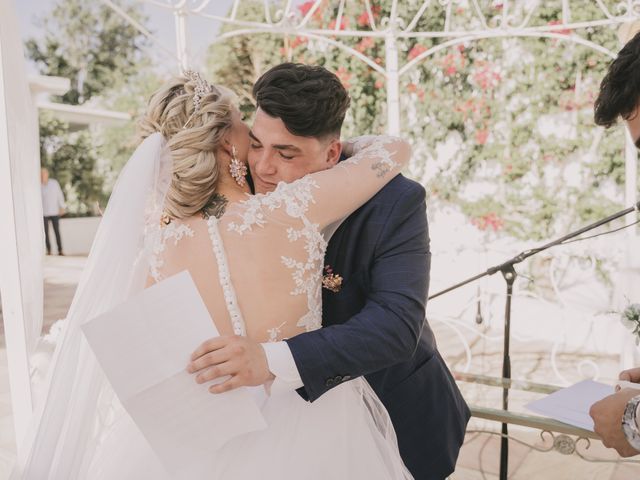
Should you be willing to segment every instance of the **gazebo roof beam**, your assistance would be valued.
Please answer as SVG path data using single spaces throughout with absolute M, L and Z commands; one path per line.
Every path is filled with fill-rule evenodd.
M 81 106 L 56 103 L 48 101 L 38 101 L 36 104 L 39 109 L 53 112 L 57 117 L 69 123 L 83 125 L 102 124 L 100 125 L 111 124 L 121 124 L 130 120 L 132 116 L 123 112 L 118 112 Z
M 121 7 L 115 4 L 110 0 L 100 0 L 111 9 L 153 42 L 154 46 L 158 47 L 164 54 L 169 56 L 173 61 L 177 58 L 175 53 L 165 46 L 148 30 L 141 24 L 124 11 Z M 155 4 L 159 6 L 162 4 L 148 0 L 143 0 L 146 2 Z
M 39 75 L 29 75 L 28 79 L 31 92 L 35 95 L 40 93 L 44 93 L 56 95 L 63 95 L 70 90 L 70 79 L 62 77 Z

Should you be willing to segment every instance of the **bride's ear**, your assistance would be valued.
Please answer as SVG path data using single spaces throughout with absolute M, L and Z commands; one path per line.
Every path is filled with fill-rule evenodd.
M 331 168 L 337 164 L 340 159 L 340 157 L 342 150 L 342 145 L 338 137 L 330 141 L 332 142 L 328 145 L 327 154 L 327 159 L 326 157 L 327 168 Z
M 230 142 L 226 139 L 224 139 L 218 146 L 218 152 L 224 153 L 227 157 L 231 157 L 231 152 L 232 146 Z

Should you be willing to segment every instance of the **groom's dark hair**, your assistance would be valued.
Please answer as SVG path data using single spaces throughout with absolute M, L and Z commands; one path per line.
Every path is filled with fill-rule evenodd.
M 292 63 L 283 63 L 272 68 L 260 77 L 253 87 L 253 95 L 259 108 L 270 116 L 281 119 L 289 132 L 297 136 L 324 138 L 330 136 L 339 136 L 346 112 L 351 102 L 348 93 L 336 75 L 321 66 L 316 66 Z

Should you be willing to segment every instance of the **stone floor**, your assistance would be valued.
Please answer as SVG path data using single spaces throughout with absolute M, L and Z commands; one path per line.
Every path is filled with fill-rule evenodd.
M 65 257 L 51 256 L 46 258 L 44 269 L 45 282 L 44 287 L 45 306 L 44 311 L 44 332 L 48 331 L 52 323 L 65 317 L 86 260 L 86 257 Z M 15 445 L 14 432 L 11 413 L 11 404 L 3 323 L 0 311 L 0 480 L 8 478 L 12 466 L 15 459 Z
M 577 451 L 584 457 L 595 461 L 584 460 L 576 454 L 564 455 L 554 451 L 542 452 L 551 448 L 553 441 L 541 439 L 539 431 L 511 426 L 510 433 L 514 439 L 510 441 L 509 478 L 513 480 L 562 480 L 566 479 L 597 480 L 625 480 L 640 479 L 640 463 L 630 464 L 615 463 L 618 458 L 616 454 L 594 441 L 587 447 L 585 442 L 577 443 Z M 498 478 L 500 441 L 499 436 L 487 432 L 495 432 L 499 425 L 494 422 L 472 419 L 456 470 L 450 480 L 492 480 Z M 56 319 L 64 318 L 85 261 L 84 257 L 47 257 L 45 263 L 45 332 Z M 15 458 L 15 453 L 4 336 L 0 329 L 0 480 L 7 478 Z M 534 345 L 519 345 L 514 341 L 513 353 L 514 372 L 529 380 L 540 381 L 547 378 L 550 368 L 547 358 L 548 354 Z M 447 329 L 434 325 L 440 349 L 454 370 L 464 365 L 464 359 L 458 339 Z M 481 358 L 480 366 L 473 372 L 493 375 L 497 374 L 501 360 L 499 348 L 493 349 L 471 339 L 470 344 L 475 355 Z M 462 384 L 463 393 L 470 403 L 477 402 L 492 403 L 498 399 L 487 399 L 483 390 L 474 385 Z M 580 358 L 576 353 L 558 357 L 568 365 Z M 611 364 L 608 368 L 613 373 L 617 364 L 611 359 L 597 359 L 602 364 Z M 521 399 L 516 396 L 513 403 L 517 408 Z

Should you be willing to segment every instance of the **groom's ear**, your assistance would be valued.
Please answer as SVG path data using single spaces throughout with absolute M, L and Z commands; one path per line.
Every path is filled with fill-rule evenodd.
M 331 140 L 326 152 L 327 157 L 326 158 L 326 163 L 327 169 L 332 167 L 336 165 L 339 161 L 342 150 L 342 145 L 338 137 Z

